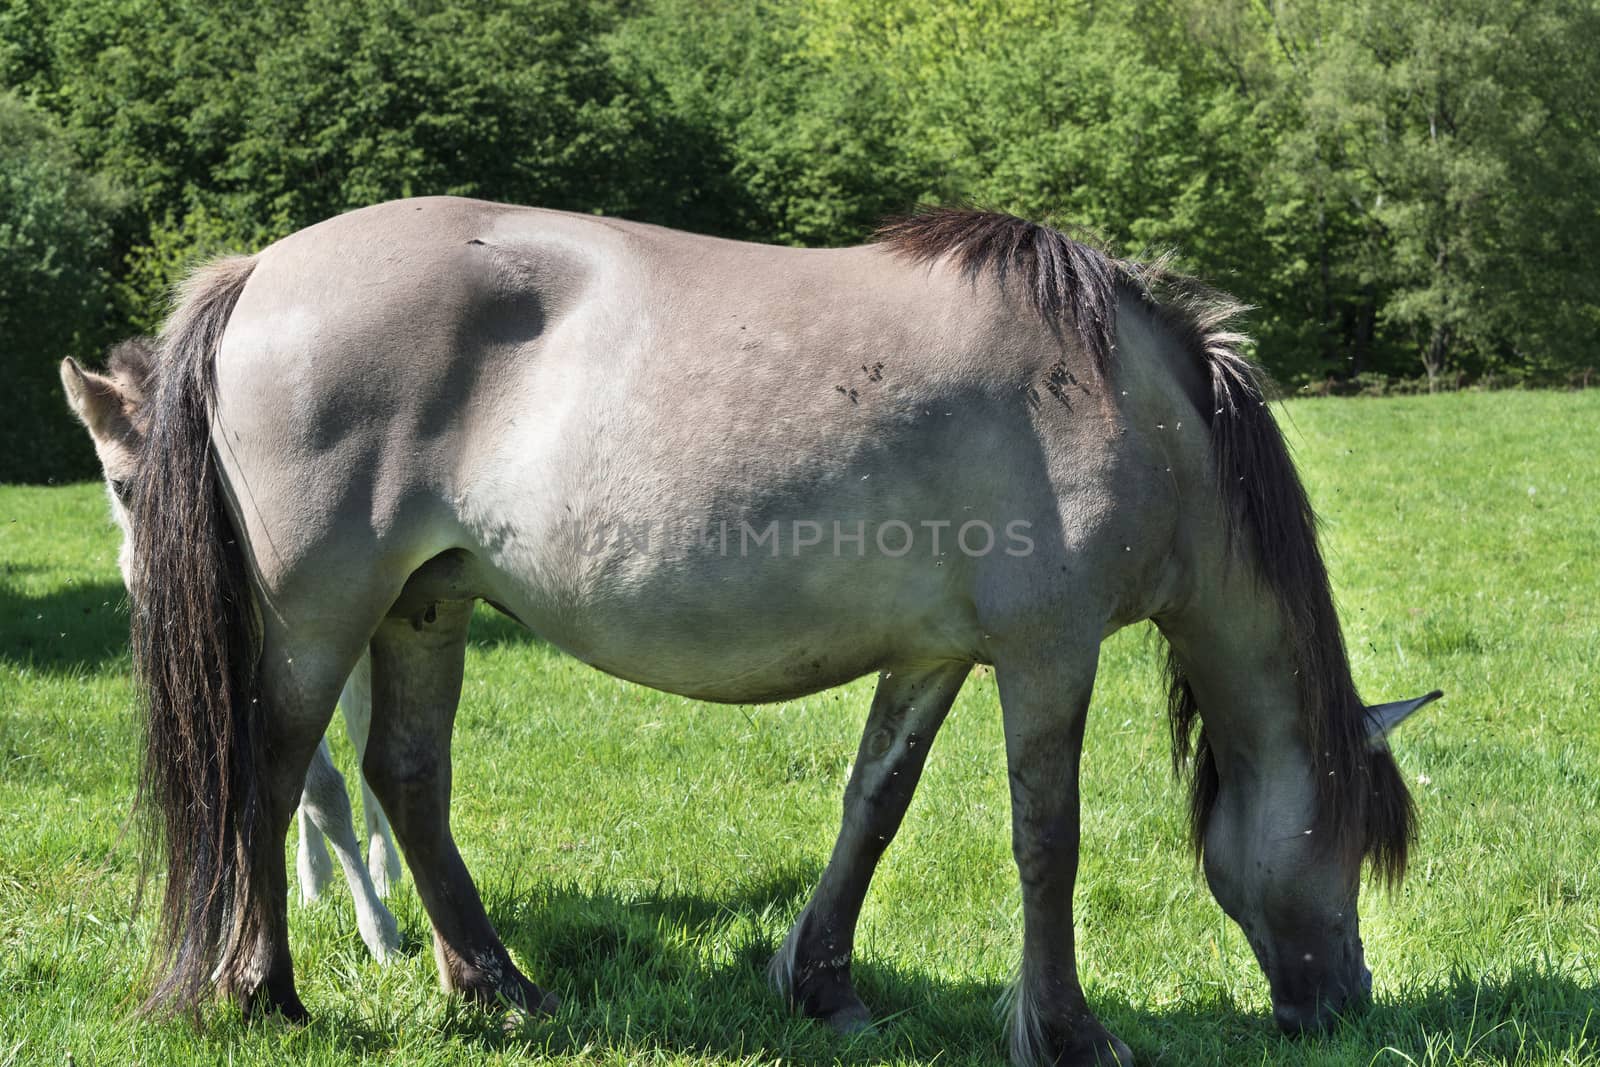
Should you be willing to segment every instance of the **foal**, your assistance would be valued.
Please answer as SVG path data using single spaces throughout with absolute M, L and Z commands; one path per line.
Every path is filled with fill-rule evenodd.
M 354 898 L 359 932 L 374 958 L 383 963 L 399 948 L 397 922 L 381 900 L 401 876 L 401 864 L 386 816 L 364 777 L 360 775 L 369 851 L 367 865 L 362 864 L 344 779 L 333 764 L 326 737 L 317 747 L 307 773 L 298 813 L 300 833 L 296 868 L 303 898 L 310 903 L 319 899 L 332 877 L 329 843 L 344 873 Z M 89 372 L 70 359 L 62 366 L 62 380 L 70 406 L 90 434 L 108 486 L 112 515 L 124 533 L 118 561 L 126 586 L 131 584 L 128 506 L 138 487 L 135 475 L 146 424 L 145 399 L 153 390 L 158 356 L 154 339 L 141 337 L 127 340 L 110 349 L 105 375 Z M 371 716 L 371 663 L 364 657 L 347 681 L 339 702 L 359 762 L 365 751 Z

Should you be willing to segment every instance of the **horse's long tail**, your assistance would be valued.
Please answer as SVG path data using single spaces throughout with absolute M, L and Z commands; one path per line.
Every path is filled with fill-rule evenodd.
M 262 882 L 263 801 L 260 792 L 264 705 L 257 692 L 258 626 L 240 542 L 228 515 L 211 443 L 216 357 L 227 321 L 257 261 L 251 256 L 214 260 L 191 276 L 163 333 L 159 382 L 142 451 L 133 507 L 132 648 L 144 709 L 144 753 L 137 806 L 144 813 L 146 875 L 159 857 L 166 876 L 152 968 L 154 987 L 145 1004 L 146 1011 L 198 1011 L 215 976 L 226 986 L 237 984 L 242 961 L 260 933 L 253 929 Z

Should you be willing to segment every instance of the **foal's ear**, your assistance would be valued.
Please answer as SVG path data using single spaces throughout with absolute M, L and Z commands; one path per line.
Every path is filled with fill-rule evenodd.
M 1369 740 L 1375 744 L 1382 741 L 1391 731 L 1412 714 L 1422 707 L 1443 696 L 1442 690 L 1435 690 L 1423 696 L 1409 700 L 1388 703 L 1367 707 L 1365 721 Z
M 73 357 L 66 357 L 60 367 L 60 375 L 69 405 L 93 438 L 99 441 L 124 437 L 132 428 L 125 410 L 125 396 L 121 385 L 113 378 L 87 371 Z

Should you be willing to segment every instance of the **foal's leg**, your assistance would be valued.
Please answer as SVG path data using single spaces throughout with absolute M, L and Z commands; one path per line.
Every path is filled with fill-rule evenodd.
M 507 1003 L 533 1010 L 553 1010 L 557 1002 L 519 972 L 490 923 L 478 893 L 454 843 L 449 826 L 451 732 L 460 691 L 471 600 L 434 603 L 411 617 L 386 619 L 372 639 L 373 715 L 364 764 L 367 776 L 392 821 L 421 898 L 434 927 L 435 951 L 443 986 L 485 1004 Z
M 374 958 L 383 963 L 400 946 L 396 920 L 380 900 L 366 866 L 362 862 L 345 781 L 334 766 L 324 737 L 311 764 L 300 806 L 302 826 L 309 820 L 325 834 L 339 861 L 351 890 L 357 913 L 358 930 Z M 306 889 L 305 870 L 301 868 L 302 890 Z
M 801 1011 L 844 1032 L 869 1026 L 870 1013 L 853 989 L 850 974 L 855 928 L 875 865 L 898 830 L 922 770 L 930 746 L 972 665 L 947 662 L 886 671 L 881 675 L 846 792 L 842 825 L 830 860 L 820 882 L 768 970 L 775 985 Z
M 1014 853 L 1021 879 L 1024 919 L 1023 957 L 1013 1011 L 1010 1058 L 1018 1065 L 1133 1064 L 1131 1052 L 1095 1018 L 1087 1006 L 1076 972 L 1072 903 L 1079 844 L 1079 758 L 1098 654 L 1098 637 L 1056 647 L 1029 649 L 996 660 L 1003 714 L 1012 799 Z
M 377 893 L 384 896 L 398 883 L 402 872 L 401 860 L 393 841 L 388 821 L 364 774 L 359 772 L 368 842 L 368 869 Z M 371 654 L 364 654 L 347 681 L 339 701 L 351 742 L 356 751 L 358 767 L 363 763 L 370 728 L 371 714 Z
M 322 831 L 318 827 L 308 805 L 309 797 L 303 795 L 298 812 L 299 834 L 297 853 L 297 874 L 303 900 L 308 903 L 317 901 L 331 880 L 333 868 Z M 331 769 L 332 763 L 325 738 L 314 754 L 311 768 L 307 776 L 307 792 L 312 778 L 318 774 L 318 763 L 325 763 Z

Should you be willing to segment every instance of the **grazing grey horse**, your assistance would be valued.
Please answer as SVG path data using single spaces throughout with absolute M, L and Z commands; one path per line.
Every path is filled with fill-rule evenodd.
M 318 746 L 307 773 L 299 809 L 300 834 L 296 868 L 303 897 L 307 902 L 318 900 L 332 878 L 329 842 L 344 872 L 356 906 L 358 930 L 372 955 L 382 963 L 400 947 L 397 923 L 380 899 L 400 877 L 400 862 L 385 815 L 362 775 L 363 807 L 369 842 L 368 864 L 362 864 L 344 780 L 335 767 L 325 738 Z M 137 474 L 147 416 L 144 407 L 154 368 L 155 344 L 150 338 L 133 338 L 111 348 L 105 374 L 87 372 L 71 359 L 63 363 L 62 378 L 69 405 L 91 435 L 108 486 L 112 516 L 124 533 L 118 563 L 126 585 L 132 577 L 128 506 Z M 359 759 L 364 752 L 370 717 L 370 665 L 364 656 L 338 700 Z
M 1192 823 L 1211 890 L 1255 948 L 1284 1030 L 1319 1029 L 1369 991 L 1356 909 L 1363 860 L 1399 879 L 1413 830 L 1412 806 L 1383 734 L 1422 700 L 1367 711 L 1357 698 L 1306 497 L 1229 319 L 1235 308 L 1156 266 L 1117 261 L 1047 228 L 999 214 L 938 210 L 896 221 L 864 248 L 800 250 L 736 243 L 616 220 L 431 197 L 358 210 L 197 272 L 167 326 L 131 499 L 133 642 L 150 735 L 142 779 L 167 870 L 155 1007 L 194 1008 L 215 985 L 247 1007 L 302 1018 L 287 942 L 283 843 L 308 766 L 351 670 L 371 656 L 371 724 L 363 768 L 394 828 L 430 920 L 443 985 L 482 1002 L 550 1011 L 556 1000 L 519 971 L 490 923 L 449 828 L 450 744 L 473 602 L 485 599 L 582 660 L 622 678 L 694 698 L 731 702 L 777 701 L 878 673 L 833 855 L 771 969 L 796 1008 L 848 1030 L 870 1017 L 850 982 L 854 928 L 876 862 L 899 826 L 932 741 L 972 665 L 993 664 L 1000 691 L 1025 924 L 1010 1050 L 1018 1064 L 1131 1062 L 1131 1052 L 1090 1013 L 1076 975 L 1072 904 L 1078 845 L 1078 760 L 1101 640 L 1124 624 L 1152 618 L 1169 642 L 1175 756 L 1192 774 Z

